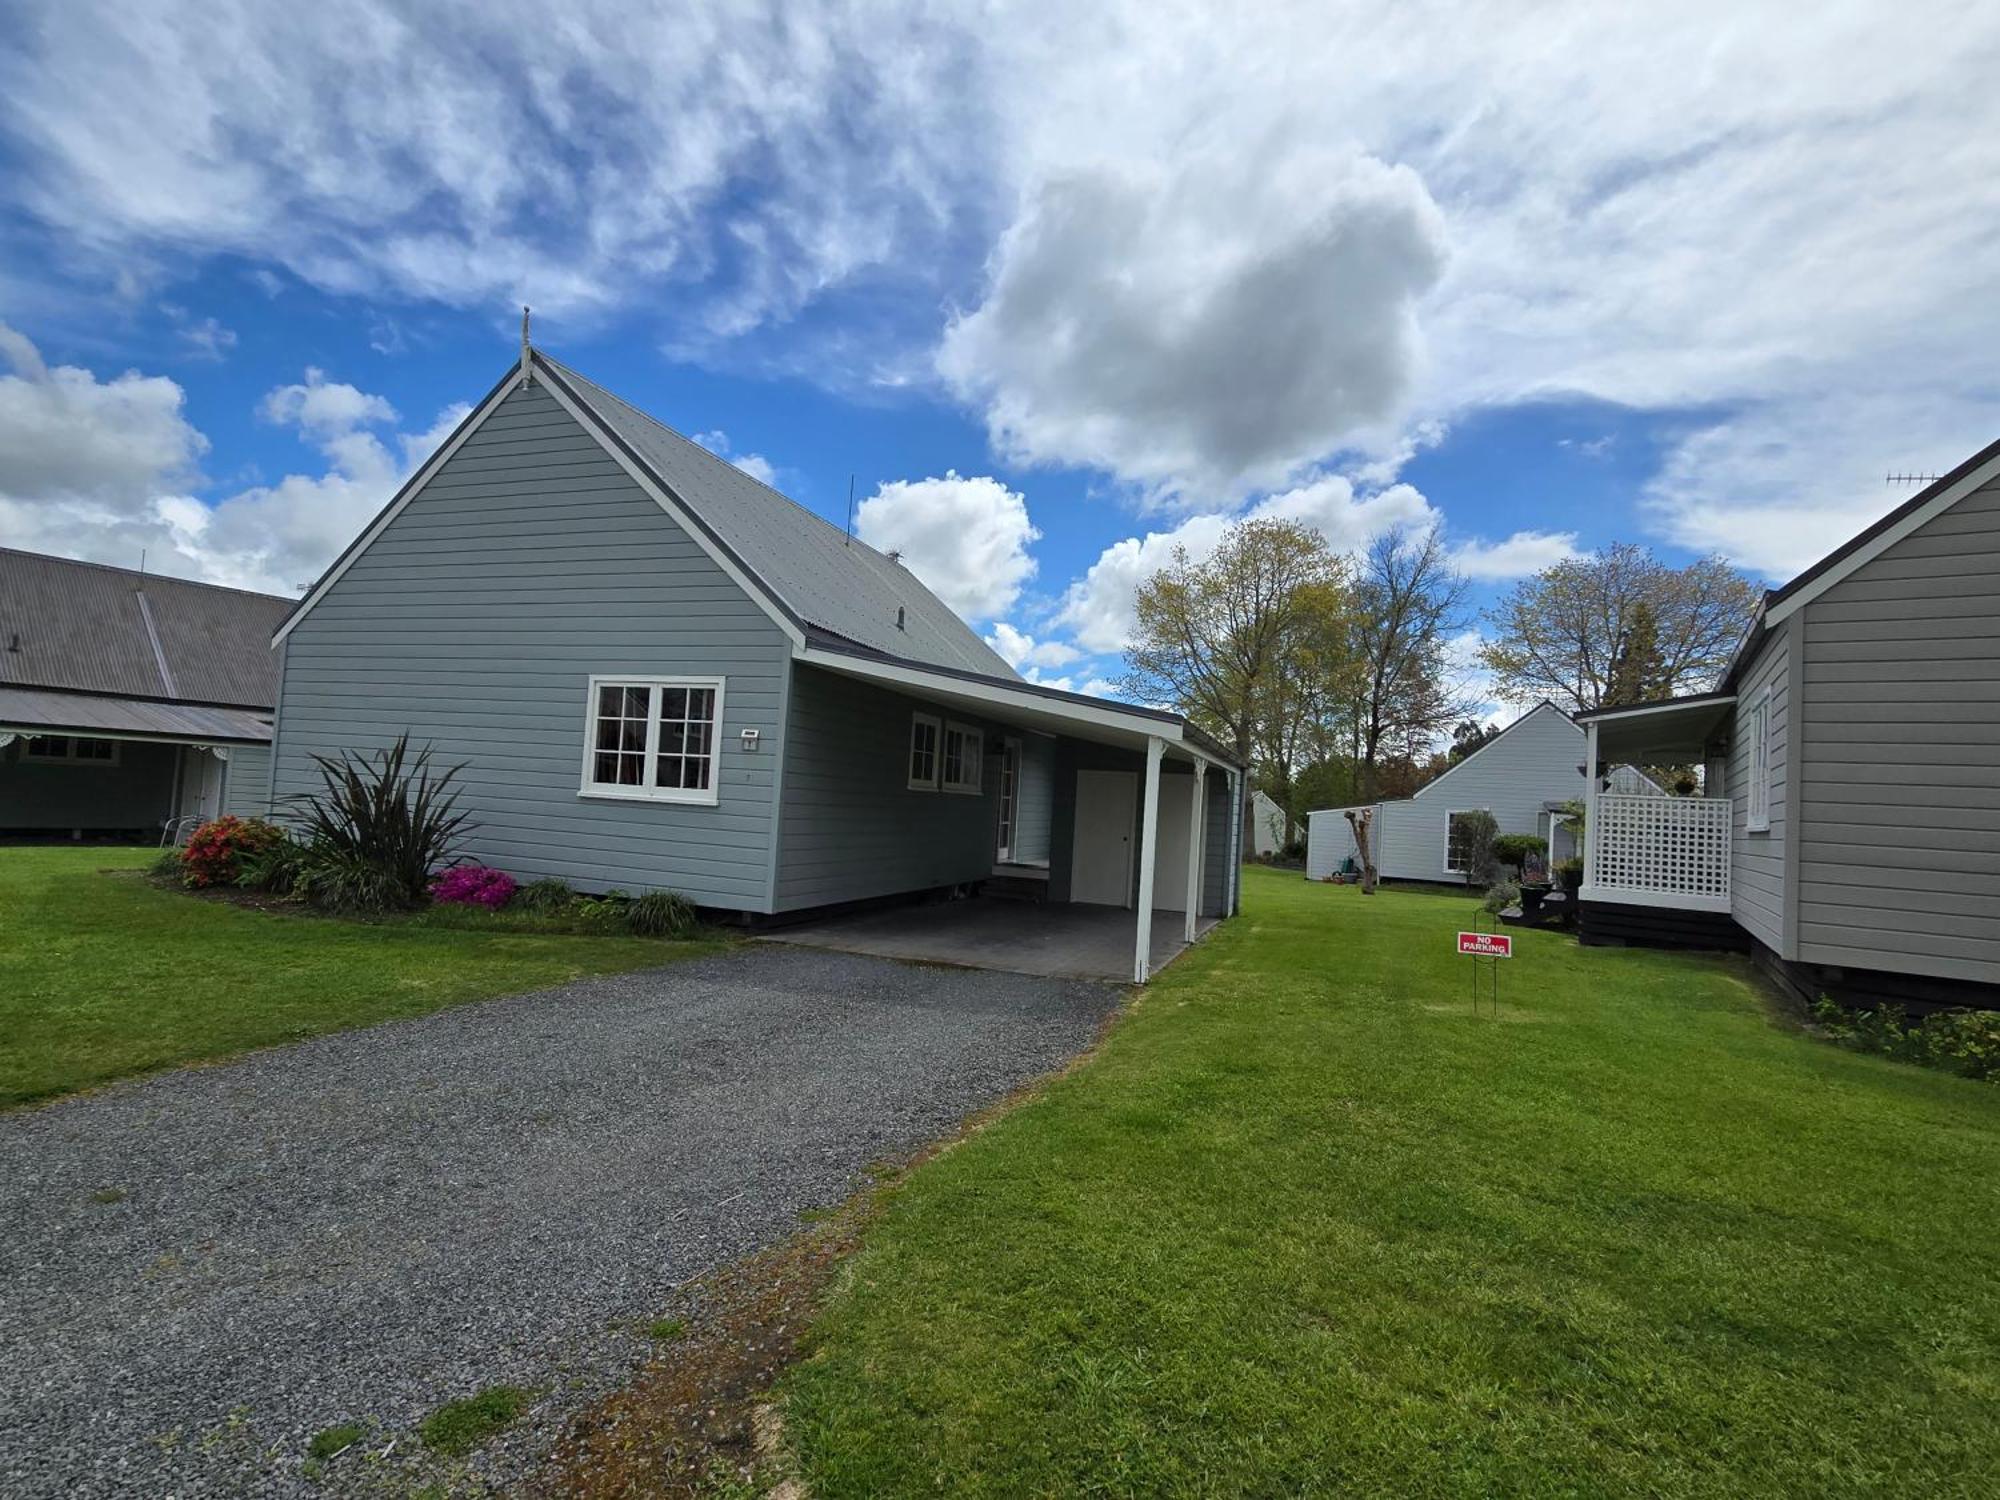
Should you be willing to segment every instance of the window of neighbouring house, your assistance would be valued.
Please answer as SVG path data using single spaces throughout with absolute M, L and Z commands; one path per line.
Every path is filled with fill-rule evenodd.
M 587 746 L 582 790 L 584 794 L 712 804 L 718 800 L 717 743 L 724 680 L 720 678 L 595 678 L 591 679 Z
M 1770 691 L 1767 687 L 1751 706 L 1747 728 L 1748 738 L 1749 774 L 1746 792 L 1746 831 L 1767 832 L 1770 826 L 1771 732 Z
M 120 758 L 118 741 L 72 736 L 33 736 L 24 741 L 22 760 L 49 763 L 116 765 Z
M 941 779 L 941 785 L 946 792 L 977 793 L 981 790 L 983 735 L 978 729 L 956 722 L 948 722 L 944 728 Z
M 942 721 L 938 717 L 916 712 L 912 717 L 908 761 L 908 788 L 919 790 L 937 790 L 939 776 L 940 745 L 943 731 Z
M 1447 843 L 1444 869 L 1446 873 L 1464 874 L 1468 872 L 1471 843 L 1465 821 L 1484 810 L 1479 809 L 1451 810 L 1447 815 Z

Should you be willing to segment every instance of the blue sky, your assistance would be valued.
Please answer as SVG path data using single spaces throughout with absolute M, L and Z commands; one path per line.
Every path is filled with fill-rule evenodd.
M 1885 471 L 1939 472 L 1994 436 L 2000 315 L 2000 16 L 1953 4 L 1835 7 L 1804 37 L 1781 7 L 1689 6 L 1640 27 L 1597 6 L 1556 7 L 1523 28 L 1510 7 L 1284 8 L 1237 19 L 1147 5 L 1062 16 L 997 0 L 974 26 L 901 5 L 701 6 L 654 18 L 586 2 L 555 32 L 530 5 L 121 8 L 13 0 L 17 47 L 1 58 L 0 541 L 279 591 L 311 579 L 514 354 L 519 302 L 536 305 L 537 343 L 840 523 L 852 476 L 865 538 L 900 547 L 920 574 L 1035 676 L 1098 690 L 1116 674 L 1134 587 L 1177 541 L 1199 551 L 1239 515 L 1292 515 L 1354 549 L 1388 525 L 1443 527 L 1483 603 L 1556 558 L 1635 539 L 1676 560 L 1718 550 L 1756 577 L 1780 581 L 1902 498 Z

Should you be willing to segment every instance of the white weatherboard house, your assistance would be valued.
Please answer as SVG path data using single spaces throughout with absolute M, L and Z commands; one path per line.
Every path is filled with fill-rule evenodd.
M 1461 883 L 1468 880 L 1460 820 L 1469 811 L 1491 812 L 1502 833 L 1538 835 L 1549 841 L 1552 861 L 1575 853 L 1561 805 L 1584 798 L 1585 733 L 1563 712 L 1544 701 L 1410 798 L 1377 801 L 1371 831 L 1376 868 L 1385 879 Z M 1358 859 L 1352 827 L 1344 814 L 1357 808 L 1317 810 L 1309 814 L 1307 878 L 1323 879 L 1339 871 L 1350 858 Z M 1631 775 L 1655 796 L 1659 789 L 1633 771 Z
M 2000 442 L 1977 454 L 1765 599 L 1718 692 L 1584 715 L 1591 762 L 1706 763 L 1704 798 L 1629 799 L 1592 782 L 1581 918 L 1585 940 L 1748 945 L 1768 970 L 1800 992 L 1866 1000 L 2000 1005 Z
M 930 893 L 965 893 L 1001 869 L 1047 893 L 1044 901 L 1013 904 L 1013 947 L 1078 914 L 1118 921 L 1120 967 L 1139 979 L 1237 904 L 1241 766 L 1180 716 L 1028 684 L 905 568 L 545 355 L 524 347 L 521 359 L 323 577 L 277 633 L 283 663 L 273 742 L 273 795 L 282 800 L 317 783 L 312 757 L 383 747 L 404 732 L 447 765 L 463 762 L 460 806 L 474 821 L 466 853 L 525 880 L 552 876 L 588 891 L 673 889 L 709 909 L 768 919 Z

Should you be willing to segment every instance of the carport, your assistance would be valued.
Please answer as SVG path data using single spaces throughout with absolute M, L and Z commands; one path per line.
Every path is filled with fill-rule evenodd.
M 894 957 L 1031 973 L 1145 980 L 1236 907 L 1243 771 L 1229 752 L 1177 714 L 970 672 L 921 665 L 817 638 L 796 654 L 796 701 L 837 701 L 851 722 L 883 724 L 885 734 L 914 719 L 983 735 L 979 757 L 993 761 L 983 822 L 970 824 L 947 799 L 919 797 L 900 805 L 892 790 L 865 805 L 901 823 L 902 837 L 951 845 L 937 865 L 954 873 L 925 883 L 929 895 L 957 898 L 843 913 L 812 912 L 767 934 L 777 939 Z M 1041 900 L 1000 900 L 977 891 L 996 873 L 997 852 L 1011 841 L 1019 809 L 999 797 L 1008 746 L 1033 737 L 1050 767 L 1045 895 Z M 810 849 L 823 868 L 832 857 L 801 821 L 798 833 L 781 842 L 778 857 L 781 894 L 793 859 Z M 843 884 L 855 888 L 868 877 L 842 862 Z M 846 837 L 850 845 L 879 832 L 873 825 Z M 831 679 L 844 681 L 836 699 Z

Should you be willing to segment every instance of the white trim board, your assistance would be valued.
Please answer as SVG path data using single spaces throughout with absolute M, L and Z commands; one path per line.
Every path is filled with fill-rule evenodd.
M 1862 545 L 1793 594 L 1767 610 L 1763 621 L 1767 629 L 1784 621 L 1966 497 L 2000 477 L 2000 454 L 1996 454 L 1907 516 Z

